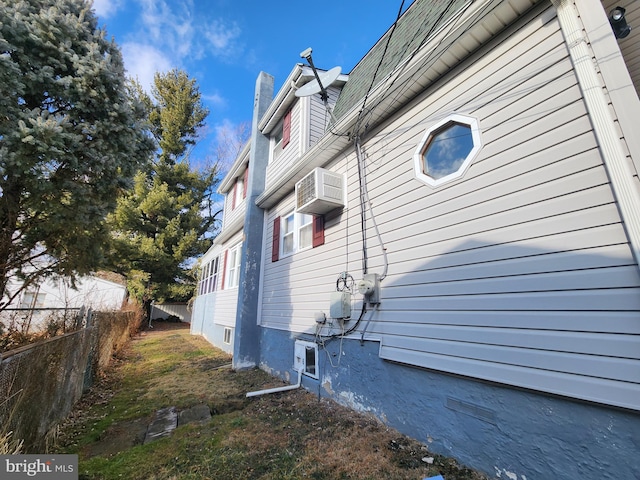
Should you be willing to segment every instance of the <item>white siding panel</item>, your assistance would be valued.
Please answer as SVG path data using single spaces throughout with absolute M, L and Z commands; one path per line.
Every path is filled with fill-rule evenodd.
M 579 290 L 519 293 L 511 293 L 467 295 L 454 295 L 435 297 L 387 297 L 386 288 L 383 284 L 382 297 L 384 301 L 384 309 L 392 311 L 400 310 L 433 312 L 445 310 L 463 312 L 470 316 L 482 311 L 531 311 L 535 312 L 554 311 L 564 311 L 583 312 L 596 311 L 607 312 L 628 311 L 636 313 L 640 311 L 640 296 L 637 289 L 633 288 L 589 290 Z M 601 328 L 607 332 L 606 320 Z M 530 327 L 535 329 L 535 324 Z
M 542 310 L 530 311 L 477 311 L 470 315 L 465 311 L 439 311 L 391 310 L 386 308 L 384 321 L 374 320 L 372 324 L 372 331 L 380 332 L 384 329 L 395 329 L 394 335 L 403 335 L 404 325 L 413 324 L 451 326 L 452 328 L 469 326 L 478 327 L 524 329 L 533 329 L 533 331 L 547 331 L 580 332 L 640 335 L 640 324 L 636 312 L 630 311 L 584 311 L 579 313 L 564 311 L 546 311 Z M 403 326 L 396 327 L 396 323 Z
M 246 198 L 238 202 L 237 201 L 234 209 L 230 208 L 232 207 L 231 197 L 232 193 L 227 196 L 227 200 L 225 203 L 223 229 L 226 228 L 241 217 L 243 217 L 246 210 Z
M 313 146 L 324 134 L 330 119 L 330 115 L 321 99 L 319 93 L 310 97 L 310 146 Z M 332 107 L 335 103 L 339 94 L 340 90 L 334 87 L 327 88 L 329 106 Z
M 640 384 L 633 382 L 625 382 L 579 375 L 502 364 L 473 359 L 436 355 L 425 352 L 408 350 L 403 347 L 399 348 L 382 345 L 380 353 L 381 357 L 386 359 L 435 369 L 492 381 L 517 385 L 521 387 L 539 390 L 541 385 L 544 385 L 544 390 L 550 393 L 580 398 L 596 402 L 609 404 L 625 408 L 638 409 L 638 400 L 640 396 Z
M 565 352 L 535 351 L 529 347 L 523 348 L 514 348 L 517 346 L 507 346 L 485 345 L 477 343 L 465 343 L 458 341 L 435 340 L 426 340 L 419 345 L 415 345 L 417 350 L 427 351 L 433 354 L 464 358 L 469 356 L 470 351 L 478 360 L 520 367 L 526 367 L 550 371 L 557 371 L 570 374 L 588 374 L 593 377 L 616 380 L 627 382 L 637 380 L 640 376 L 640 362 L 623 358 L 616 358 L 608 356 L 580 355 Z M 399 346 L 409 348 L 412 339 L 389 337 L 385 337 L 385 345 L 390 347 Z
M 237 307 L 238 289 L 234 288 L 232 289 L 228 289 L 215 292 L 216 297 L 215 304 L 216 306 L 213 320 L 215 324 L 224 326 L 235 327 L 235 323 Z
M 634 360 L 640 359 L 640 352 L 637 347 L 638 337 L 614 334 L 577 333 L 573 332 L 522 330 L 508 328 L 466 327 L 451 328 L 447 326 L 412 324 L 400 324 L 401 328 L 383 322 L 375 332 L 386 334 L 384 343 L 388 345 L 404 346 L 413 350 L 424 350 L 436 353 L 465 357 L 474 356 L 465 351 L 473 346 L 478 352 L 482 352 L 482 359 L 537 368 L 558 369 L 562 371 L 567 368 L 561 360 L 555 365 L 549 362 L 549 352 L 580 354 L 586 354 L 583 358 L 586 362 L 589 355 Z M 640 362 L 636 362 L 634 372 L 640 372 Z M 518 355 L 526 356 L 530 361 L 526 361 Z M 476 344 L 487 348 L 477 349 Z M 619 362 L 621 366 L 629 362 Z M 455 346 L 456 342 L 462 345 Z M 636 381 L 640 375 L 635 376 Z

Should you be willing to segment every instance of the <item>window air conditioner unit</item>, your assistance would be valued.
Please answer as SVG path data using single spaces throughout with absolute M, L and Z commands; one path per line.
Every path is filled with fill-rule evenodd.
M 296 211 L 302 213 L 321 215 L 336 208 L 343 207 L 344 203 L 343 193 L 344 187 L 343 175 L 318 167 L 295 184 L 296 202 Z

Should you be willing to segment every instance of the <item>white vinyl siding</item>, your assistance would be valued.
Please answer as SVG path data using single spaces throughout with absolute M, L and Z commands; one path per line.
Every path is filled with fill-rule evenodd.
M 238 288 L 227 288 L 229 263 L 229 255 L 227 255 L 227 262 L 225 266 L 225 251 L 238 245 L 242 240 L 242 231 L 234 235 L 221 245 L 216 244 L 210 251 L 202 257 L 203 264 L 212 262 L 214 258 L 218 257 L 217 289 L 207 294 L 197 296 L 194 303 L 192 317 L 192 333 L 202 333 L 216 346 L 223 348 L 219 343 L 223 333 L 213 333 L 220 327 L 235 327 L 235 323 L 237 308 Z M 223 274 L 225 267 L 227 271 Z M 223 285 L 223 275 L 225 285 Z
M 318 94 L 314 96 L 297 99 L 291 108 L 291 142 L 287 147 L 279 152 L 276 159 L 272 158 L 266 170 L 266 188 L 285 174 L 300 157 L 323 136 L 326 130 L 330 116 Z M 332 87 L 327 89 L 329 96 L 329 104 L 334 105 L 340 90 Z M 276 144 L 272 141 L 272 148 Z
M 336 279 L 344 262 L 343 252 L 324 248 L 309 248 L 292 255 L 281 258 L 276 262 L 271 262 L 271 255 L 272 242 L 265 240 L 264 245 L 265 250 L 263 256 L 265 260 L 263 277 L 261 281 L 263 286 L 261 324 L 280 329 L 289 329 L 293 331 L 310 331 L 314 321 L 314 312 L 324 310 L 328 312 L 329 295 L 334 288 Z M 273 223 L 276 218 L 284 216 L 292 210 L 294 202 L 293 191 L 278 208 L 268 212 L 266 219 L 265 238 L 270 240 L 273 235 Z M 325 242 L 329 239 L 337 240 L 331 229 L 339 219 L 333 217 L 325 217 Z M 338 229 L 338 235 L 344 235 Z
M 330 121 L 330 115 L 319 95 L 314 95 L 310 97 L 310 133 L 309 138 L 310 146 L 313 146 L 325 133 Z M 332 86 L 326 89 L 329 96 L 328 102 L 331 108 L 335 103 L 337 98 L 341 90 Z
M 243 217 L 246 210 L 246 200 L 243 196 L 243 183 L 240 178 L 238 185 L 235 189 L 232 187 L 225 197 L 225 201 L 223 223 L 223 228 L 227 228 L 235 222 L 239 221 Z M 235 207 L 234 204 L 234 193 L 235 195 Z
M 266 186 L 271 181 L 283 173 L 301 157 L 301 144 L 300 140 L 302 127 L 301 108 L 300 101 L 296 101 L 291 108 L 291 119 L 290 142 L 284 149 L 280 149 L 276 159 L 272 156 L 266 171 Z M 272 149 L 275 148 L 275 143 L 272 139 Z
M 420 94 L 413 106 L 365 140 L 368 192 L 389 259 L 388 275 L 382 283 L 382 302 L 368 327 L 367 338 L 381 339 L 381 357 L 411 365 L 640 410 L 640 276 L 628 244 L 618 210 L 553 8 L 549 6 L 543 13 L 509 32 L 434 87 Z M 356 164 L 352 153 L 330 168 L 347 170 L 348 210 L 332 220 L 324 250 L 265 266 L 262 324 L 276 328 L 313 332 L 313 310 L 328 310 L 328 299 L 339 273 L 347 268 L 356 278 L 360 275 L 361 251 Z M 412 156 L 425 130 L 454 112 L 478 118 L 484 146 L 464 176 L 435 190 L 414 179 Z M 369 273 L 382 271 L 382 259 L 371 223 L 367 224 Z M 286 210 L 288 199 L 268 214 L 270 218 Z

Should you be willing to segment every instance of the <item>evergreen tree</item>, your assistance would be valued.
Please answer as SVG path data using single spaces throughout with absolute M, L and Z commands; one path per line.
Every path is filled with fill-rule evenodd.
M 155 75 L 151 98 L 147 96 L 144 102 L 149 108 L 149 118 L 153 135 L 158 145 L 156 159 L 150 167 L 136 175 L 134 188 L 119 201 L 116 211 L 110 218 L 110 224 L 114 232 L 114 263 L 119 271 L 127 275 L 130 293 L 142 302 L 159 301 L 186 301 L 193 295 L 195 280 L 190 268 L 190 261 L 210 247 L 212 230 L 218 212 L 211 212 L 212 190 L 218 180 L 218 164 L 200 170 L 190 167 L 189 148 L 196 144 L 198 129 L 203 126 L 208 112 L 201 103 L 201 95 L 195 81 L 182 71 L 174 70 L 167 73 Z M 138 85 L 138 92 L 144 96 Z
M 130 185 L 133 176 L 154 148 L 148 134 L 145 112 L 140 104 L 132 100 L 127 89 L 122 59 L 117 45 L 106 37 L 88 3 L 83 0 L 0 0 L 0 298 L 5 292 L 10 276 L 22 277 L 24 288 L 42 277 L 55 274 L 72 276 L 88 273 L 100 265 L 108 232 L 104 224 L 105 216 L 115 208 L 117 195 Z

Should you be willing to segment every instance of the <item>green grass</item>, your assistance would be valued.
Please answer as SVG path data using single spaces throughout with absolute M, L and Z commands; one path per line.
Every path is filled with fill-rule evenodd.
M 265 480 L 309 479 L 322 480 L 347 479 L 420 479 L 442 473 L 447 480 L 480 479 L 474 472 L 459 469 L 453 461 L 438 456 L 433 466 L 420 461 L 427 453 L 422 445 L 401 435 L 371 418 L 365 417 L 302 390 L 247 399 L 246 392 L 283 384 L 260 370 L 236 372 L 228 368 L 217 368 L 229 363 L 229 357 L 200 338 L 191 336 L 187 329 L 154 330 L 133 341 L 125 357 L 106 383 L 97 387 L 102 399 L 83 410 L 77 421 L 61 429 L 59 453 L 78 453 L 80 479 L 89 480 L 200 480 L 205 479 L 236 480 L 256 479 Z M 179 409 L 205 403 L 215 413 L 207 424 L 190 424 L 178 427 L 169 437 L 144 445 L 133 431 L 147 425 L 153 413 L 162 407 L 173 406 Z

